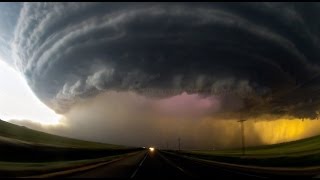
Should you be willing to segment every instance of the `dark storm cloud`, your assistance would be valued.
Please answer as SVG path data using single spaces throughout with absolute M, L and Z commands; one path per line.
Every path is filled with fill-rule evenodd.
M 44 102 L 59 112 L 65 112 L 77 99 L 89 97 L 104 91 L 134 91 L 147 96 L 159 96 L 156 92 L 146 90 L 159 90 L 169 92 L 163 96 L 173 96 L 184 91 L 209 95 L 221 94 L 226 108 L 236 103 L 238 107 L 229 110 L 245 108 L 259 114 L 270 110 L 274 113 L 287 113 L 302 116 L 314 115 L 317 109 L 319 76 L 319 39 L 320 23 L 316 22 L 320 15 L 320 6 L 316 3 L 172 3 L 62 3 L 25 3 L 21 10 L 11 46 L 19 69 L 24 73 L 31 87 Z M 227 91 L 233 91 L 234 95 L 222 95 Z

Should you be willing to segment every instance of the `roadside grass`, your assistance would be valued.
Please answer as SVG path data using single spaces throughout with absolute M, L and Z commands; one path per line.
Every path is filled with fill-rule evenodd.
M 233 156 L 220 154 L 219 155 L 194 152 L 194 151 L 190 152 L 186 151 L 180 151 L 182 152 L 178 152 L 178 154 L 182 154 L 188 156 L 203 159 L 209 160 L 229 163 L 233 164 L 246 165 L 258 166 L 271 167 L 302 167 L 319 166 L 320 162 L 320 154 L 314 154 L 299 156 L 300 155 L 294 156 L 293 155 L 287 156 L 286 155 L 271 157 L 273 156 L 247 156 L 231 155 Z
M 128 148 L 128 147 L 117 145 L 107 144 L 87 141 L 64 137 L 50 134 L 34 130 L 21 126 L 16 125 L 3 121 L 0 120 L 0 136 L 19 140 L 33 143 L 34 144 L 39 144 L 55 146 L 61 147 L 80 148 L 85 148 L 106 149 L 119 149 Z
M 301 167 L 320 166 L 320 136 L 313 137 L 301 140 L 278 144 L 253 147 L 248 147 L 245 151 L 245 155 L 242 155 L 242 149 L 220 150 L 193 150 L 189 151 L 185 150 L 180 152 L 174 151 L 174 152 L 192 157 L 215 161 L 237 164 L 258 166 L 273 167 Z
M 36 175 L 44 174 L 72 169 L 99 163 L 109 161 L 126 156 L 130 154 L 132 154 L 132 153 L 133 152 L 124 154 L 105 157 L 94 159 L 90 159 L 71 161 L 64 161 L 48 162 L 32 163 L 10 162 L 1 162 L 0 160 L 0 177 L 20 177 Z
M 99 163 L 105 162 L 131 154 L 140 151 L 142 148 L 131 147 L 79 140 L 50 134 L 34 130 L 21 126 L 19 126 L 0 120 L 0 177 L 21 177 L 45 174 L 62 171 L 85 167 Z

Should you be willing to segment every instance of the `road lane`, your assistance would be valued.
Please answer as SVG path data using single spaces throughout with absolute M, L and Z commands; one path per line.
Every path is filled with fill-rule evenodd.
M 147 152 L 148 151 L 143 151 L 135 155 L 131 156 L 115 162 L 87 171 L 83 172 L 76 173 L 78 174 L 74 174 L 70 177 L 81 178 L 89 178 L 93 177 L 93 178 L 97 177 L 112 178 L 130 178 L 138 166 L 139 164 L 145 156 Z
M 83 178 L 95 178 L 97 177 L 112 178 L 177 178 L 204 177 L 247 177 L 251 177 L 258 178 L 263 176 L 258 176 L 251 174 L 240 172 L 226 168 L 217 167 L 210 165 L 200 163 L 196 161 L 184 158 L 174 155 L 156 150 L 152 151 L 143 151 L 137 154 L 103 166 L 90 170 L 72 175 L 72 177 Z
M 193 175 L 193 177 L 211 177 L 215 178 L 224 177 L 234 177 L 255 178 L 266 178 L 266 176 L 265 175 L 255 174 L 244 172 L 234 170 L 226 168 L 223 168 L 207 164 L 202 163 L 192 160 L 188 159 L 178 156 L 163 152 L 162 154 L 169 159 L 175 164 L 181 168 L 185 171 Z
M 299 172 L 287 170 L 269 170 L 245 168 L 237 168 L 233 166 L 223 165 L 224 166 L 218 165 L 209 161 L 204 161 L 200 159 L 170 153 L 163 151 L 161 152 L 173 162 L 178 165 L 186 171 L 196 174 L 199 177 L 208 177 L 231 176 L 237 176 L 259 178 L 290 178 L 294 177 L 295 178 L 300 177 L 305 178 L 309 178 L 313 177 L 314 179 L 317 170 L 313 171 L 307 171 L 303 172 L 303 171 Z
M 149 151 L 148 155 L 143 163 L 133 178 L 169 178 L 167 177 L 180 178 L 189 177 L 189 175 L 180 168 L 178 167 L 174 164 L 168 159 L 161 154 L 160 155 L 159 151 L 155 150 L 156 151 Z

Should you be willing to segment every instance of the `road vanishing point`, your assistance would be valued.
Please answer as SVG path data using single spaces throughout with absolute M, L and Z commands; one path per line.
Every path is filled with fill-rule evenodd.
M 187 177 L 191 178 L 202 177 L 233 177 L 238 176 L 247 177 L 264 178 L 264 176 L 260 175 L 246 173 L 232 170 L 202 163 L 198 162 L 194 160 L 175 155 L 164 151 L 158 150 L 146 150 L 135 153 L 129 156 L 112 162 L 96 168 L 72 174 L 66 177 L 87 178 L 154 178 L 166 178 L 170 177 L 177 178 L 183 178 Z

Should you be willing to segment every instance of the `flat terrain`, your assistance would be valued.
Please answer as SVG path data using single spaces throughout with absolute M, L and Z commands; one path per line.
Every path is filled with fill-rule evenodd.
M 69 177 L 86 178 L 90 177 L 109 178 L 167 178 L 171 177 L 176 178 L 201 177 L 201 176 L 206 177 L 202 173 L 204 172 L 199 170 L 203 167 L 196 163 L 188 160 L 183 162 L 179 159 L 170 157 L 160 151 L 144 151 L 136 155 L 129 158 L 124 159 L 92 170 L 76 174 Z M 217 169 L 213 172 L 207 169 L 204 170 L 207 172 L 205 175 L 209 174 L 212 176 L 233 176 L 230 173 L 220 172 Z M 189 170 L 184 170 L 187 166 Z
M 242 149 L 226 150 L 205 150 L 183 151 L 179 152 L 179 154 L 186 155 L 192 157 L 199 158 L 216 161 L 238 164 L 254 165 L 258 166 L 275 167 L 301 167 L 320 166 L 320 136 L 313 137 L 301 140 L 278 144 L 265 146 L 251 147 L 245 149 L 245 154 L 243 155 Z
M 153 151 L 143 151 L 130 157 L 124 158 L 114 162 L 92 169 L 63 176 L 64 177 L 89 178 L 189 178 L 210 177 L 214 178 L 229 177 L 258 178 L 275 177 L 274 175 L 263 172 L 257 172 L 244 169 L 237 169 L 227 166 L 221 166 L 211 163 L 206 163 L 193 159 L 186 158 L 182 156 L 169 153 L 159 150 Z M 285 175 L 276 175 L 279 177 L 290 176 L 290 174 Z M 314 175 L 302 175 L 305 177 L 311 177 Z
M 38 145 L 53 146 L 59 147 L 82 148 L 101 148 L 116 149 L 125 148 L 124 146 L 120 146 L 116 145 L 93 142 L 75 139 L 50 134 L 34 130 L 21 126 L 16 125 L 3 121 L 0 120 L 0 142 L 5 138 L 7 138 L 7 140 L 12 139 L 13 142 L 22 142 L 34 145 Z
M 236 177 L 240 176 L 247 177 L 255 177 L 262 178 L 267 177 L 294 176 L 313 177 L 318 175 L 320 171 L 320 136 L 292 142 L 273 145 L 246 148 L 244 156 L 241 149 L 227 150 L 204 150 L 190 151 L 158 150 L 152 151 L 140 148 L 135 148 L 78 140 L 49 134 L 14 125 L 9 123 L 0 121 L 0 177 L 103 177 L 148 178 L 161 177 L 165 178 L 170 177 L 180 178 L 191 177 Z
M 4 177 L 22 175 L 34 175 L 38 174 L 64 170 L 94 163 L 103 162 L 126 155 L 126 154 L 141 150 L 138 148 L 93 142 L 86 141 L 63 137 L 29 129 L 25 127 L 15 125 L 4 121 L 0 121 L 0 177 Z

